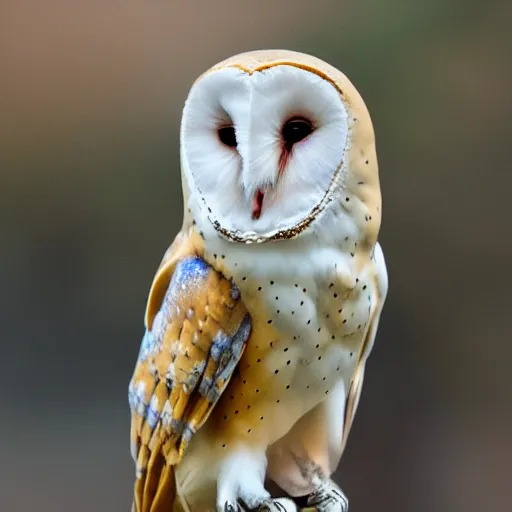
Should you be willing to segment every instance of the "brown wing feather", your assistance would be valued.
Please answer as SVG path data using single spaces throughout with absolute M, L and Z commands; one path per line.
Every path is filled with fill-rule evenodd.
M 132 419 L 131 433 L 132 453 L 137 465 L 137 480 L 135 486 L 135 507 L 138 512 L 149 511 L 172 510 L 172 502 L 176 497 L 173 466 L 179 463 L 191 438 L 207 419 L 228 383 L 245 347 L 251 328 L 250 318 L 240 298 L 239 291 L 232 283 L 197 256 L 189 256 L 183 250 L 180 257 L 171 256 L 161 267 L 160 276 L 155 279 L 148 303 L 149 321 L 129 390 Z M 162 276 L 162 271 L 167 272 L 172 266 L 172 277 Z M 163 294 L 161 285 L 167 281 L 167 289 Z M 160 300 L 159 309 L 156 313 L 156 297 Z

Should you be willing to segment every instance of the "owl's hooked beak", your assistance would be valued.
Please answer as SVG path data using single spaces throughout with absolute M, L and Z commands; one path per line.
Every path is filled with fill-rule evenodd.
M 252 216 L 253 220 L 255 220 L 259 219 L 262 211 L 262 207 L 264 198 L 264 193 L 265 192 L 260 189 L 258 189 L 255 193 L 253 197 L 252 208 Z

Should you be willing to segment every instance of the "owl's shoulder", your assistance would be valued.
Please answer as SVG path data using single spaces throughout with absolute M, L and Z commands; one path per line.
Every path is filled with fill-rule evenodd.
M 146 328 L 151 329 L 154 318 L 161 306 L 164 297 L 169 287 L 173 275 L 178 264 L 186 259 L 195 258 L 203 259 L 204 247 L 202 238 L 193 230 L 182 230 L 177 235 L 172 243 L 166 251 L 156 272 L 151 285 L 148 297 L 145 314 L 145 324 Z

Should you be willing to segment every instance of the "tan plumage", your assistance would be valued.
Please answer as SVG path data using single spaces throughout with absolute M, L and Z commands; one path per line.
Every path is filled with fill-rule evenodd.
M 164 258 L 151 287 L 145 319 L 149 337 L 158 330 L 153 326 L 157 317 L 163 342 L 154 342 L 150 356 L 139 358 L 130 387 L 132 410 L 132 448 L 138 471 L 135 487 L 135 507 L 137 511 L 212 511 L 239 496 L 254 507 L 266 500 L 261 471 L 294 497 L 319 491 L 339 462 L 358 405 L 366 361 L 374 340 L 387 289 L 387 278 L 382 252 L 377 242 L 381 216 L 381 200 L 372 124 L 363 101 L 349 80 L 340 72 L 314 57 L 287 51 L 266 51 L 237 55 L 215 66 L 196 81 L 218 71 L 234 68 L 247 76 L 281 66 L 295 68 L 315 75 L 335 88 L 348 112 L 348 144 L 326 192 L 300 221 L 282 228 L 244 233 L 226 228 L 216 216 L 215 207 L 194 183 L 196 178 L 187 159 L 187 147 L 181 150 L 185 209 L 183 227 Z M 214 381 L 216 393 L 207 395 L 201 385 L 214 375 L 219 364 L 209 356 L 220 332 L 230 341 L 225 350 L 233 364 L 231 372 Z M 180 294 L 172 279 L 193 257 L 205 262 L 198 287 L 190 284 L 197 279 L 197 268 L 184 280 Z M 141 409 L 133 405 L 133 391 L 142 382 L 146 383 Z M 148 425 L 151 396 L 156 407 L 152 426 Z M 167 403 L 172 418 L 181 422 L 171 424 L 163 413 Z M 188 126 L 183 122 L 182 141 Z
M 172 294 L 160 294 L 163 289 L 177 290 L 171 283 L 177 265 L 199 254 L 193 247 L 193 235 L 174 252 L 158 274 L 148 302 L 147 326 L 157 336 L 153 327 L 157 308 L 161 313 L 161 339 L 154 341 L 154 349 L 139 358 L 130 386 L 130 392 L 136 394 L 137 389 L 143 389 L 143 404 L 149 404 L 150 412 L 160 419 L 153 424 L 149 412 L 142 415 L 135 410 L 133 415 L 131 437 L 133 454 L 137 461 L 138 476 L 135 488 L 135 510 L 146 511 L 168 510 L 170 504 L 176 497 L 173 467 L 181 461 L 190 438 L 204 423 L 212 411 L 219 397 L 229 382 L 232 372 L 216 375 L 225 361 L 215 358 L 212 349 L 216 337 L 220 331 L 231 337 L 241 330 L 244 322 L 249 322 L 238 351 L 228 356 L 233 361 L 233 369 L 243 353 L 250 329 L 250 319 L 239 295 L 233 296 L 231 282 L 211 268 L 194 287 L 188 279 L 186 289 Z M 199 385 L 210 382 L 205 391 Z

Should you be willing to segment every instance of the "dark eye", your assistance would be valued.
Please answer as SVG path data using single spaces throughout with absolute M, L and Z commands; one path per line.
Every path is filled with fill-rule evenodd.
M 227 127 L 223 127 L 218 130 L 219 140 L 225 145 L 231 147 L 236 147 L 237 145 L 235 130 L 231 125 Z
M 301 118 L 295 118 L 286 122 L 282 130 L 282 135 L 286 146 L 289 150 L 296 143 L 302 140 L 312 133 L 313 129 L 312 124 L 308 120 Z

